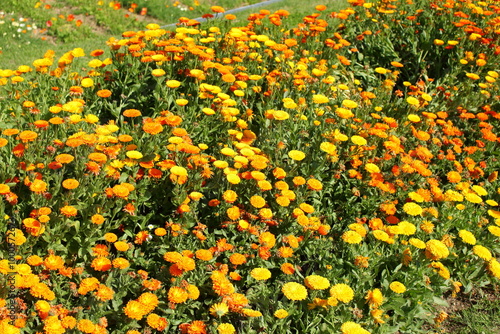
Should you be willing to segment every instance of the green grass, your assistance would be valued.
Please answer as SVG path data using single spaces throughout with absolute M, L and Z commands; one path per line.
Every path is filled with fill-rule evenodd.
M 449 300 L 450 305 L 449 318 L 444 322 L 443 326 L 446 332 L 458 334 L 495 334 L 500 333 L 500 319 L 498 316 L 500 313 L 500 288 L 495 286 L 476 290 L 467 295 L 460 295 L 455 299 Z

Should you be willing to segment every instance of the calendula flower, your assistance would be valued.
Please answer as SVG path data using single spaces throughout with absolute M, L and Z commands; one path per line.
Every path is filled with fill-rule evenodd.
M 423 209 L 417 204 L 412 202 L 409 202 L 404 204 L 403 209 L 406 213 L 412 216 L 417 216 L 422 214 L 423 213 Z
M 279 309 L 275 311 L 274 316 L 279 319 L 281 319 L 286 318 L 289 314 L 286 310 L 282 309 Z
M 317 275 L 309 275 L 304 279 L 304 283 L 309 289 L 316 290 L 324 290 L 330 287 L 330 283 L 328 279 L 324 277 Z
M 344 303 L 347 303 L 351 301 L 354 297 L 354 292 L 352 288 L 345 284 L 337 284 L 333 286 L 332 286 L 330 290 L 330 295 L 340 301 Z
M 406 291 L 406 287 L 401 282 L 395 281 L 389 285 L 389 288 L 394 292 L 400 294 L 404 293 Z
M 232 334 L 236 333 L 236 329 L 235 328 L 232 324 L 226 323 L 221 323 L 223 324 L 219 324 L 217 328 L 218 334 Z
M 289 282 L 284 284 L 281 290 L 288 299 L 295 301 L 303 300 L 307 298 L 307 289 L 302 285 L 298 283 L 294 282 Z
M 361 136 L 355 135 L 351 137 L 351 141 L 356 145 L 361 146 L 363 146 L 367 144 L 367 140 Z
M 270 278 L 271 278 L 271 273 L 268 269 L 264 268 L 254 268 L 250 273 L 251 277 L 257 280 L 266 280 Z
M 354 231 L 345 231 L 342 236 L 342 240 L 347 243 L 353 244 L 357 244 L 361 242 L 363 238 L 362 237 L 360 234 Z
M 365 298 L 371 309 L 372 308 L 377 308 L 381 306 L 384 300 L 384 298 L 380 289 L 376 288 L 377 289 L 369 290 Z
M 362 328 L 362 326 L 354 322 L 350 322 L 350 321 L 342 324 L 341 329 L 342 334 L 370 334 L 370 332 Z
M 428 258 L 432 260 L 437 260 L 442 259 L 448 257 L 449 253 L 449 251 L 445 244 L 438 240 L 432 239 L 433 240 L 429 240 L 426 244 L 426 251 L 425 253 Z
M 462 240 L 464 242 L 471 245 L 475 245 L 476 243 L 476 239 L 474 235 L 470 232 L 466 230 L 460 230 L 459 232 L 459 236 Z
M 303 160 L 305 158 L 305 154 L 302 152 L 297 150 L 293 150 L 288 153 L 288 156 L 294 160 L 299 161 Z
M 492 259 L 492 255 L 490 251 L 485 247 L 480 245 L 475 245 L 473 248 L 473 253 L 479 257 L 486 261 L 490 261 Z
M 217 303 L 213 305 L 212 305 L 209 310 L 212 316 L 216 317 L 220 317 L 219 318 L 223 316 L 229 312 L 229 308 L 227 304 L 225 303 Z

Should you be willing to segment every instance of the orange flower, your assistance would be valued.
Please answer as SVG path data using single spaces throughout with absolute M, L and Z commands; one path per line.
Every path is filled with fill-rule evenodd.
M 77 209 L 72 206 L 65 206 L 60 209 L 61 214 L 62 214 L 67 217 L 72 217 L 76 216 L 78 212 Z
M 47 183 L 46 183 L 43 181 L 36 179 L 31 183 L 30 187 L 29 185 L 31 191 L 35 193 L 40 194 L 46 191 L 47 189 Z
M 223 7 L 219 6 L 212 6 L 211 9 L 214 13 L 224 13 L 225 11 L 225 9 Z
M 168 292 L 168 300 L 173 303 L 181 303 L 185 302 L 188 298 L 189 296 L 187 291 L 179 287 L 171 287 Z
M 31 131 L 24 131 L 19 134 L 19 138 L 25 143 L 27 142 L 34 141 L 38 136 L 39 135 L 35 132 Z
M 163 131 L 163 127 L 160 123 L 154 122 L 146 122 L 143 126 L 143 130 L 147 133 L 153 135 L 155 135 Z
M 59 256 L 58 256 L 51 254 L 44 260 L 43 264 L 47 270 L 56 270 L 60 269 L 64 267 L 64 260 Z
M 99 90 L 97 93 L 98 96 L 104 98 L 110 97 L 112 93 L 111 91 L 107 89 L 102 89 L 104 90 Z
M 69 190 L 77 188 L 79 186 L 79 182 L 75 179 L 67 179 L 63 181 L 62 185 L 65 189 L 69 189 Z
M 142 115 L 140 111 L 136 109 L 128 109 L 123 112 L 123 114 L 124 116 L 129 117 L 137 117 Z
M 55 161 L 62 164 L 66 164 L 71 162 L 75 159 L 74 158 L 71 154 L 60 154 L 56 156 Z
M 108 259 L 108 258 L 101 256 L 99 256 L 92 261 L 91 266 L 94 270 L 99 271 L 106 271 L 110 269 L 112 265 L 111 260 Z
M 99 225 L 103 223 L 104 221 L 104 217 L 102 215 L 98 214 L 94 214 L 91 218 L 92 223 L 97 224 L 95 225 Z

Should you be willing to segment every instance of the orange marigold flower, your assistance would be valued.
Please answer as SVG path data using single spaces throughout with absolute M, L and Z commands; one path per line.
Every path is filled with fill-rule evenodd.
M 60 209 L 61 214 L 62 214 L 67 217 L 72 217 L 76 216 L 78 212 L 77 209 L 72 206 L 65 206 Z
M 23 131 L 19 134 L 19 138 L 24 142 L 28 142 L 33 141 L 38 137 L 38 134 L 35 132 L 31 131 L 27 130 L 29 131 Z
M 187 291 L 182 288 L 178 287 L 171 287 L 168 292 L 168 300 L 173 303 L 181 303 L 185 302 L 188 298 L 189 296 Z
M 129 318 L 137 320 L 141 320 L 144 315 L 145 315 L 144 311 L 145 311 L 144 305 L 137 301 L 133 300 L 128 302 L 126 306 L 124 308 L 124 312 Z
M 31 184 L 29 187 L 31 191 L 35 193 L 40 194 L 46 191 L 47 189 L 47 183 L 44 182 L 44 181 L 37 179 L 35 179 Z
M 66 189 L 72 190 L 73 189 L 77 188 L 79 186 L 79 182 L 75 179 L 67 179 L 63 181 L 62 186 Z
M 99 90 L 97 93 L 98 96 L 102 98 L 106 98 L 111 96 L 112 92 L 111 91 L 107 89 L 102 89 L 104 90 Z
M 64 260 L 59 256 L 57 256 L 52 254 L 45 258 L 45 259 L 43 263 L 46 269 L 51 270 L 56 270 L 60 269 L 64 267 Z
M 94 270 L 99 271 L 106 271 L 110 269 L 112 265 L 111 260 L 108 259 L 108 258 L 101 256 L 99 256 L 92 261 L 91 266 Z

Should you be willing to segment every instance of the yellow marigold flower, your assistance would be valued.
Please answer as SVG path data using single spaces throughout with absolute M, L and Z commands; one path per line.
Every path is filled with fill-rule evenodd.
M 376 165 L 372 163 L 367 163 L 365 166 L 365 170 L 369 173 L 380 173 L 380 168 Z
M 303 152 L 296 150 L 291 150 L 288 154 L 288 156 L 294 160 L 299 161 L 303 160 L 305 158 L 305 154 Z
M 315 290 L 324 290 L 330 287 L 330 283 L 328 279 L 324 277 L 317 275 L 309 275 L 311 276 L 307 276 L 304 280 L 304 284 L 310 289 Z
M 172 88 L 176 88 L 180 86 L 181 84 L 182 83 L 176 80 L 168 80 L 166 83 L 167 87 Z
M 353 289 L 346 284 L 335 284 L 330 290 L 330 295 L 340 301 L 344 303 L 347 303 L 353 300 L 354 296 L 354 292 Z
M 289 119 L 289 113 L 286 112 L 282 110 L 276 110 L 274 111 L 273 111 L 272 115 L 275 120 L 284 120 Z
M 329 98 L 323 95 L 317 94 L 318 95 L 313 95 L 313 102 L 317 104 L 329 103 Z
M 176 99 L 176 104 L 180 106 L 184 106 L 188 104 L 190 102 L 186 99 Z
M 229 308 L 227 304 L 223 302 L 221 303 L 217 303 L 211 306 L 209 311 L 211 315 L 215 317 L 219 317 L 219 318 L 223 316 L 229 312 Z
M 430 239 L 426 244 L 426 251 L 425 253 L 428 258 L 432 260 L 437 260 L 445 258 L 449 256 L 449 251 L 445 244 L 440 241 L 435 239 Z
M 228 323 L 221 323 L 217 328 L 218 334 L 232 334 L 236 333 L 236 329 L 235 328 L 232 324 Z
M 335 112 L 337 116 L 343 119 L 346 119 L 354 117 L 354 113 L 350 110 L 345 108 L 339 108 L 341 107 L 337 108 L 336 108 Z
M 492 275 L 498 279 L 500 279 L 500 263 L 494 258 L 492 258 L 488 263 L 487 267 L 489 271 Z
M 351 141 L 356 145 L 361 146 L 363 146 L 367 144 L 367 140 L 361 136 L 355 135 L 351 137 Z
M 155 69 L 151 72 L 152 74 L 152 75 L 156 77 L 160 77 L 166 74 L 166 72 L 162 69 Z
M 474 73 L 466 73 L 466 76 L 469 78 L 473 80 L 477 80 L 480 79 L 480 76 Z
M 415 247 L 421 249 L 425 249 L 426 247 L 426 246 L 425 242 L 419 239 L 415 238 L 411 238 L 409 241 L 410 244 Z
M 143 158 L 143 154 L 140 152 L 135 150 L 131 150 L 126 153 L 126 156 L 131 159 L 139 159 Z
M 473 248 L 473 253 L 479 257 L 486 261 L 490 261 L 492 259 L 492 255 L 490 251 L 485 247 L 480 245 L 475 245 Z
M 373 290 L 369 290 L 365 298 L 371 309 L 372 308 L 376 308 L 380 307 L 383 303 L 384 302 L 384 298 L 382 292 L 377 288 Z
M 264 268 L 254 268 L 250 273 L 251 277 L 257 280 L 266 280 L 270 278 L 271 278 L 271 273 L 268 269 Z
M 403 210 L 408 214 L 412 216 L 417 216 L 422 214 L 423 213 L 423 209 L 417 204 L 412 202 L 408 202 L 410 203 L 405 203 L 404 207 L 403 205 Z
M 400 282 L 396 281 L 393 281 L 389 286 L 390 289 L 394 292 L 400 294 L 404 293 L 406 290 L 406 288 L 404 284 Z
M 413 224 L 407 221 L 401 221 L 398 225 L 401 231 L 401 233 L 399 234 L 406 235 L 412 235 L 416 233 L 416 226 Z
M 357 244 L 361 242 L 362 240 L 362 236 L 358 233 L 354 231 L 347 231 L 343 233 L 342 238 L 344 242 L 352 244 Z
M 407 117 L 411 122 L 416 123 L 421 121 L 419 120 L 421 120 L 419 116 L 414 114 L 411 114 Z
M 274 312 L 274 316 L 279 319 L 282 319 L 288 316 L 289 314 L 286 310 L 282 309 L 279 309 Z
M 407 103 L 413 106 L 419 106 L 420 104 L 420 103 L 417 98 L 411 96 L 409 97 L 408 97 L 406 101 L 407 101 Z
M 476 243 L 476 239 L 474 235 L 470 232 L 466 230 L 460 230 L 458 234 L 459 234 L 459 236 L 462 240 L 464 242 L 471 245 L 475 245 Z
M 343 100 L 342 104 L 343 106 L 348 108 L 353 109 L 359 106 L 358 105 L 356 102 L 355 102 L 351 100 L 345 99 L 347 100 Z
M 464 194 L 465 199 L 470 202 L 473 203 L 477 204 L 483 202 L 483 200 L 476 194 L 472 192 L 468 192 Z
M 500 237 L 500 227 L 492 225 L 488 226 L 488 231 L 492 234 L 498 237 Z
M 304 286 L 299 283 L 293 282 L 289 282 L 285 284 L 284 284 L 282 288 L 282 291 L 287 298 L 294 301 L 303 300 L 307 298 L 307 290 Z
M 352 322 L 349 321 L 342 324 L 341 329 L 342 334 L 370 334 L 370 332 L 362 328 L 359 324 Z
M 241 308 L 241 313 L 245 315 L 245 316 L 252 317 L 261 317 L 262 315 L 262 313 L 260 311 L 244 308 L 242 310 Z
M 187 170 L 183 167 L 177 166 L 173 166 L 170 170 L 171 173 L 177 176 L 187 176 L 188 174 Z

